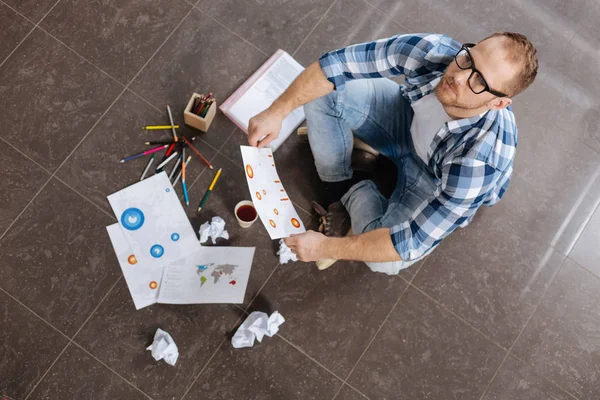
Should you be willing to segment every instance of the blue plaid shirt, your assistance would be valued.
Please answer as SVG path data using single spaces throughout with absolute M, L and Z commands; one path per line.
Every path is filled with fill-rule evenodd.
M 467 225 L 481 205 L 491 206 L 499 201 L 509 185 L 517 143 L 517 127 L 511 107 L 499 110 L 490 110 L 483 114 L 468 118 L 449 121 L 442 126 L 434 138 L 429 151 L 430 159 L 428 166 L 436 180 L 437 188 L 430 198 L 417 209 L 409 220 L 400 222 L 390 230 L 392 241 L 402 260 L 411 261 L 420 258 L 458 227 Z M 404 74 L 406 83 L 402 87 L 402 94 L 411 103 L 433 92 L 447 68 L 462 45 L 448 36 L 433 34 L 407 34 L 351 46 L 324 54 L 319 61 L 323 72 L 338 91 L 343 90 L 346 82 L 353 79 L 390 77 Z

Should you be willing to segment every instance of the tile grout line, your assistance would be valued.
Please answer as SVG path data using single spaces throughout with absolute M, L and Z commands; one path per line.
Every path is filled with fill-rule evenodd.
M 333 0 L 329 7 L 327 9 L 322 15 L 312 28 L 310 31 L 301 42 L 291 55 L 293 57 L 299 50 L 304 44 L 316 29 L 324 19 L 332 8 L 337 2 L 339 0 Z
M 393 306 L 386 316 L 373 336 L 361 354 L 352 368 L 346 376 L 343 382 L 349 385 L 351 385 L 347 382 L 350 377 L 364 356 L 375 340 L 381 330 L 386 323 L 390 316 L 402 299 L 408 290 L 411 285 L 409 282 L 406 286 Z M 341 387 L 336 393 L 333 398 L 337 396 L 341 390 Z
M 47 321 L 42 317 L 23 303 L 18 299 L 4 289 L 0 287 L 0 291 L 7 295 L 9 297 L 21 306 L 23 307 L 31 313 L 40 320 L 46 324 L 54 330 L 61 335 L 65 337 L 65 339 L 70 340 L 71 338 L 58 329 L 53 325 Z
M 336 378 L 341 382 L 341 386 L 343 386 L 345 382 L 343 378 L 342 378 L 326 367 L 317 360 L 308 354 L 299 347 L 289 340 L 283 336 L 278 332 L 276 335 L 284 341 L 303 355 L 322 368 Z
M 444 304 L 437 300 L 414 284 L 410 283 L 409 285 L 418 291 L 439 306 L 445 311 L 449 313 L 462 322 L 478 333 L 487 340 L 495 345 L 505 351 L 509 351 L 506 347 L 498 343 L 494 340 L 489 337 L 478 328 L 461 316 L 452 310 Z
M 25 206 L 23 209 L 14 219 L 4 231 L 0 236 L 0 240 L 2 240 L 12 227 L 19 219 L 25 212 L 32 203 L 47 185 L 53 177 L 51 175 L 46 181 L 45 183 L 41 185 L 39 190 L 37 192 L 30 200 Z
M 207 361 L 203 367 L 187 389 L 180 399 L 181 400 L 183 400 L 185 397 L 195 384 L 196 382 L 202 374 L 206 369 L 221 347 L 227 341 L 227 337 L 225 337 L 219 344 L 211 356 Z M 237 319 L 233 326 L 234 328 L 241 320 L 245 319 L 245 315 L 240 315 Z
M 171 37 L 178 29 L 191 13 L 193 9 L 192 7 L 188 12 L 182 19 L 174 28 L 171 32 L 158 47 L 155 51 L 149 58 L 146 62 L 123 89 L 116 99 L 111 103 L 107 109 L 98 119 L 91 128 L 78 143 L 65 159 L 59 166 L 55 172 L 55 173 L 59 171 L 62 166 L 67 162 L 70 157 L 79 147 L 84 140 L 88 137 L 91 132 L 104 117 L 107 113 L 121 97 L 124 92 L 128 90 L 130 86 L 145 68 Z
M 261 286 L 255 295 L 252 297 L 244 311 L 247 312 L 250 308 L 250 307 L 254 302 L 260 294 L 270 279 L 276 271 L 281 265 L 279 262 L 269 275 L 265 281 Z
M 72 344 L 80 349 L 114 374 L 120 378 L 124 381 L 129 385 L 149 399 L 153 400 L 153 398 L 144 392 L 139 388 L 119 374 L 119 373 L 110 367 L 81 345 L 73 340 Z
M 75 337 L 99 307 L 122 277 L 122 273 L 115 282 L 109 289 L 106 294 L 102 297 L 97 306 L 92 310 L 90 314 L 86 319 L 81 326 L 75 333 L 71 338 L 61 332 L 51 324 L 43 319 L 42 320 L 59 332 L 69 340 L 68 342 L 62 351 L 38 381 L 27 395 L 24 400 L 27 400 L 43 380 L 62 355 L 73 341 Z M 34 313 L 38 318 L 42 318 L 41 317 Z
M 198 7 L 197 6 L 200 0 L 193 7 L 193 9 L 195 9 L 201 13 L 205 16 L 213 20 L 226 29 L 242 40 L 261 53 L 269 58 L 269 54 L 259 48 L 245 38 L 234 31 L 214 17 L 209 14 Z
M 85 196 L 77 190 L 64 181 L 59 177 L 54 175 L 54 179 L 58 180 L 60 182 L 70 189 L 89 203 L 103 213 L 113 220 L 113 222 L 116 222 L 117 220 L 114 215 L 109 213 L 94 202 L 89 198 Z
M 57 0 L 51 8 L 44 14 L 40 20 L 36 23 L 6 3 L 2 0 L 0 0 L 0 4 L 1 3 L 26 20 L 34 25 L 33 27 L 27 34 L 15 47 L 0 64 L 0 69 L 4 64 L 21 45 L 33 32 L 46 17 L 58 4 L 62 0 Z
M 488 383 L 479 400 L 482 400 L 492 384 L 509 354 L 512 354 L 512 350 L 515 345 L 518 341 L 522 334 L 525 330 L 533 316 L 537 310 L 543 299 L 546 293 L 564 266 L 568 257 L 565 256 L 561 265 L 556 272 L 542 293 L 537 303 L 520 331 L 511 345 L 502 361 L 498 367 L 494 374 Z M 546 376 L 542 375 L 544 378 Z

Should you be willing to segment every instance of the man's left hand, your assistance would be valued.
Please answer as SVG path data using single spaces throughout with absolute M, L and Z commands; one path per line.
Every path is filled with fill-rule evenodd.
M 316 261 L 328 258 L 325 253 L 325 244 L 327 237 L 320 233 L 313 231 L 308 231 L 301 234 L 293 235 L 291 237 L 283 239 L 285 243 L 297 257 L 300 261 L 307 262 Z

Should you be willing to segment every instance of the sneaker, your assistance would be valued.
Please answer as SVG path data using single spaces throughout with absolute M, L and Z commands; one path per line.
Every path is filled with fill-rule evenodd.
M 314 201 L 312 203 L 313 207 L 320 217 L 319 232 L 320 232 L 329 237 L 345 237 L 350 231 L 350 218 L 346 210 L 340 200 L 332 204 L 326 209 Z M 325 270 L 334 264 L 338 260 L 328 259 L 316 261 L 316 263 L 319 270 Z

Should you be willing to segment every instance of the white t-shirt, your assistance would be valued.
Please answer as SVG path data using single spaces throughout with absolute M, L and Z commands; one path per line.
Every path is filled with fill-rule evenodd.
M 412 103 L 414 114 L 410 130 L 416 153 L 427 165 L 429 161 L 428 154 L 433 139 L 444 123 L 450 121 L 451 117 L 445 112 L 442 105 L 436 97 L 434 92 L 433 92 Z

